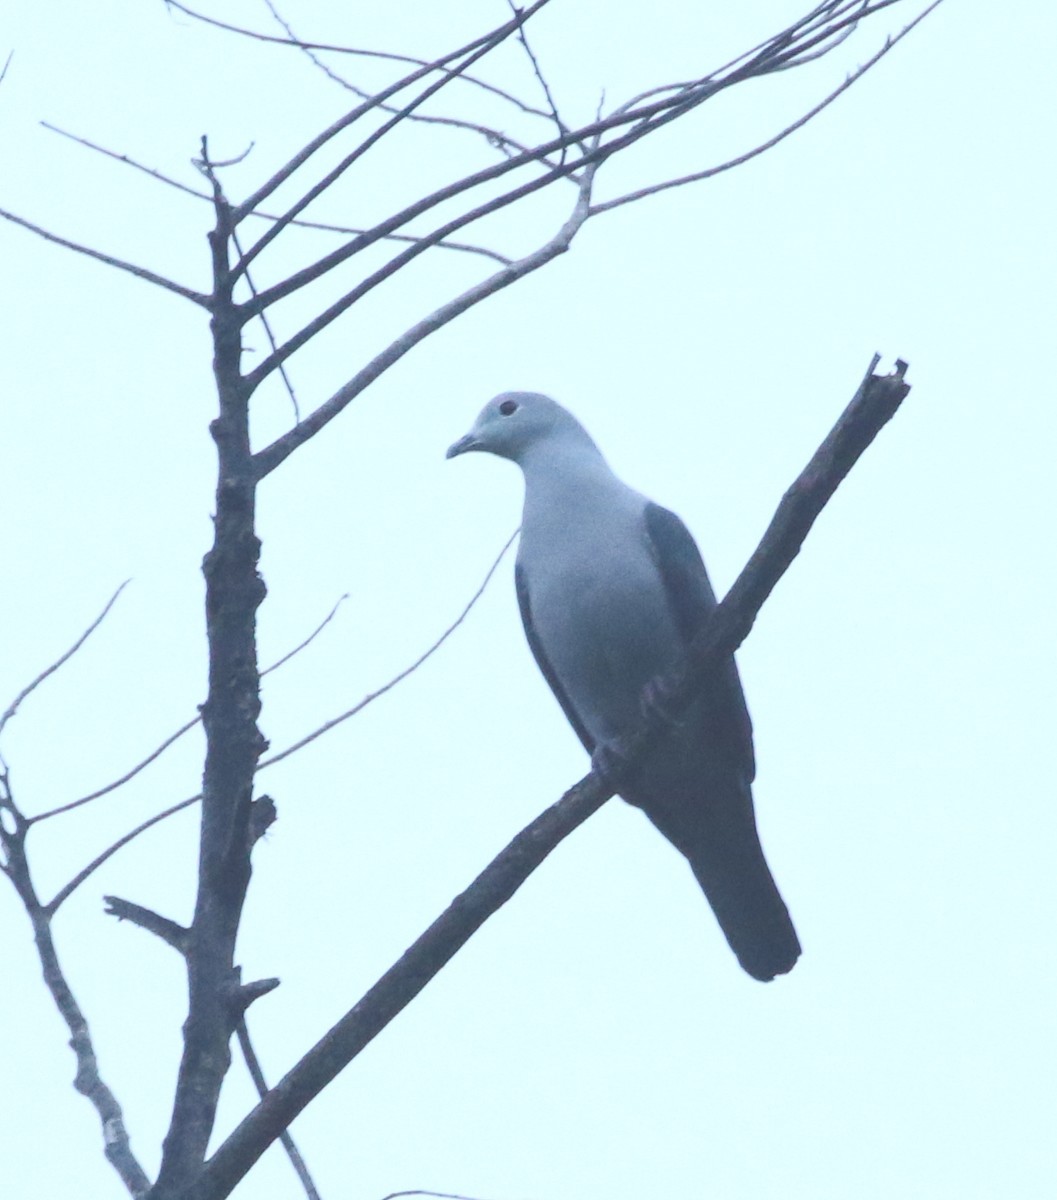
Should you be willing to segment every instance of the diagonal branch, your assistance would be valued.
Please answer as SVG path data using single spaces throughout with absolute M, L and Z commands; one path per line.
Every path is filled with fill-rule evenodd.
M 557 170 L 552 175 L 539 177 L 488 201 L 469 211 L 450 220 L 396 255 L 311 320 L 270 356 L 260 362 L 245 378 L 250 389 L 255 390 L 267 376 L 319 333 L 370 292 L 451 233 L 506 207 L 552 183 L 560 175 L 569 175 L 581 165 L 581 161 Z M 488 288 L 481 299 L 508 283 L 524 275 L 523 265 L 531 259 L 532 255 L 507 263 L 504 269 L 485 280 L 481 286 Z M 592 165 L 589 175 L 580 174 L 580 182 L 593 183 L 594 169 Z M 243 306 L 243 312 L 258 308 L 259 302 Z
M 236 1024 L 236 1033 L 247 1068 L 258 1094 L 262 1098 L 266 1095 L 269 1089 L 258 1058 L 251 1040 L 244 1015 Z M 284 1129 L 279 1139 L 309 1200 L 321 1200 L 305 1162 L 288 1129 Z
M 98 789 L 82 797 L 34 815 L 27 820 L 30 825 L 41 822 L 69 812 L 106 795 L 120 788 L 156 760 L 177 741 L 200 723 L 201 717 L 197 715 L 171 734 L 148 755 L 118 778 Z
M 120 921 L 127 920 L 158 937 L 182 955 L 186 956 L 189 942 L 190 930 L 153 910 L 116 896 L 107 895 L 103 897 L 105 904 L 105 913 L 116 917 Z
M 75 800 L 42 812 L 26 819 L 27 826 L 64 814 L 116 790 L 128 782 L 158 758 L 181 737 L 199 724 L 201 720 L 200 714 L 187 722 L 169 736 L 147 756 L 117 779 L 98 789 Z M 319 625 L 300 643 L 259 673 L 262 678 L 279 668 L 309 646 L 334 618 L 341 604 L 347 597 L 343 595 Z M 198 799 L 197 795 L 191 800 L 171 811 L 177 811 Z
M 867 9 L 857 0 L 855 15 L 836 20 L 820 32 L 810 32 L 799 41 L 786 30 L 757 53 L 730 69 L 724 68 L 682 86 L 672 94 L 669 87 L 655 88 L 618 108 L 614 112 L 568 134 L 540 144 L 527 154 L 520 154 L 466 176 L 414 202 L 361 235 L 261 293 L 257 300 L 240 307 L 244 321 L 252 318 L 260 308 L 286 298 L 413 219 L 447 201 L 523 167 L 543 163 L 550 167 L 547 175 L 448 223 L 422 242 L 423 249 L 433 244 L 432 238 L 443 236 L 590 164 L 597 165 L 665 125 L 685 115 L 728 88 L 752 78 L 760 78 L 798 63 L 797 59 L 833 37 L 835 33 L 898 0 L 880 0 Z M 572 164 L 557 166 L 545 163 L 548 156 L 583 142 L 593 146 Z M 604 135 L 622 129 L 626 131 L 603 143 Z M 639 104 L 647 96 L 658 96 L 651 103 Z M 272 360 L 266 365 L 270 371 L 277 363 Z M 275 236 L 274 229 L 264 237 Z
M 266 34 L 224 22 L 191 9 L 176 0 L 165 0 L 168 7 L 173 8 L 205 24 L 261 42 L 292 47 L 303 51 L 307 50 L 365 57 L 428 68 L 439 71 L 447 70 L 443 60 L 431 63 L 420 58 L 399 53 L 318 42 L 304 42 L 289 36 L 285 38 Z M 547 113 L 523 102 L 516 96 L 476 76 L 461 74 L 461 79 L 508 102 L 525 114 L 547 118 Z
M 117 152 L 43 120 L 40 124 L 46 129 L 144 174 L 185 194 L 212 204 L 214 199 L 211 194 L 202 192 L 154 168 L 149 167 L 128 155 Z M 295 227 L 351 236 L 363 235 L 365 229 L 302 219 L 294 219 L 288 223 Z M 489 248 L 466 243 L 447 241 L 437 242 L 437 248 L 480 255 L 502 263 L 510 262 L 509 258 Z M 385 240 L 414 243 L 420 239 L 412 234 L 387 234 Z M 278 215 L 258 210 L 247 215 L 263 220 L 276 221 L 283 219 Z
M 525 828 L 452 903 L 345 1016 L 330 1029 L 244 1119 L 214 1153 L 192 1193 L 192 1200 L 219 1200 L 226 1197 L 279 1134 L 426 985 L 498 908 L 502 906 L 559 843 L 608 800 L 614 788 L 592 772 Z M 889 376 L 873 375 L 876 357 L 855 396 L 809 464 L 786 493 L 759 546 L 725 598 L 702 627 L 690 648 L 686 669 L 675 674 L 669 686 L 676 713 L 685 707 L 709 676 L 737 649 L 751 628 L 758 611 L 797 554 L 812 525 L 829 498 L 909 392 L 902 361 Z M 626 743 L 628 769 L 665 735 L 666 718 L 655 712 Z
M 455 75 L 449 74 L 429 84 L 401 109 L 387 109 L 394 114 L 365 138 L 333 168 L 304 193 L 287 211 L 257 242 L 246 255 L 241 256 L 236 268 L 236 275 L 245 272 L 254 259 L 279 235 L 289 222 L 332 186 L 345 172 L 396 127 L 414 114 L 415 110 L 431 97 L 450 84 Z M 472 52 L 456 70 L 461 70 L 489 54 L 510 32 L 506 32 L 489 40 Z M 383 108 L 384 92 L 366 100 L 355 112 L 358 117 L 373 108 Z M 252 306 L 257 311 L 266 306 L 258 297 Z M 549 0 L 538 0 L 536 9 Z
M 443 126 L 473 133 L 484 137 L 488 144 L 505 153 L 509 146 L 523 153 L 528 148 L 500 130 L 461 118 L 415 112 L 403 112 L 394 105 L 380 104 L 379 108 L 383 111 L 396 114 L 413 122 Z M 301 47 L 309 61 L 330 80 L 363 100 L 370 100 L 373 94 L 358 86 L 328 66 L 314 50 L 300 41 L 289 24 L 270 0 L 263 0 L 273 17 L 286 32 L 293 43 Z M 445 83 L 453 81 L 463 73 L 449 70 L 449 78 Z
M 553 237 L 541 247 L 470 288 L 413 326 L 393 342 L 308 417 L 254 456 L 258 478 L 262 478 L 275 468 L 299 446 L 308 440 L 333 419 L 363 390 L 422 340 L 483 300 L 540 268 L 566 250 L 588 217 L 595 168 L 591 165 L 581 177 L 579 198 L 572 214 Z M 409 248 L 363 285 L 355 291 L 360 295 L 366 284 L 379 281 L 397 268 L 393 263 L 409 261 L 418 248 Z M 305 340 L 301 331 L 280 352 L 292 353 Z M 247 379 L 255 385 L 262 377 L 263 362 Z M 332 320 L 336 314 L 333 307 L 322 315 Z M 538 180 L 524 187 L 543 186 L 547 181 Z M 353 302 L 348 296 L 338 303 L 346 307 Z
M 704 180 L 743 164 L 771 149 L 808 123 L 855 83 L 943 1 L 934 0 L 931 4 L 894 36 L 887 39 L 881 48 L 816 105 L 772 137 L 756 147 L 721 164 L 639 189 L 607 201 L 592 206 L 590 215 L 593 216 L 669 189 Z M 842 38 L 848 36 L 854 27 L 850 26 L 842 33 Z M 828 53 L 831 46 L 814 54 Z
M 258 771 L 286 758 L 357 713 L 385 694 L 425 663 L 447 640 L 464 621 L 480 599 L 519 531 L 515 530 L 495 559 L 478 588 L 459 615 L 430 647 L 412 663 L 385 684 L 363 698 L 351 709 L 328 722 L 296 743 L 259 764 Z M 54 913 L 87 879 L 117 852 L 152 827 L 201 800 L 201 792 L 172 805 L 142 822 L 99 854 L 60 889 L 45 908 L 49 915 Z M 262 672 L 262 676 L 280 666 L 312 640 L 332 618 L 336 607 L 305 642 Z M 57 815 L 61 809 L 41 816 Z M 29 823 L 25 818 L 20 818 L 27 827 Z
M 20 691 L 0 718 L 0 733 L 15 714 L 23 701 L 42 683 L 66 663 L 81 647 L 104 620 L 116 602 L 121 593 L 130 581 L 126 580 L 115 591 L 101 612 L 69 649 Z
M 347 127 L 391 97 L 437 70 L 449 70 L 452 75 L 460 74 L 471 62 L 465 62 L 454 68 L 447 68 L 448 63 L 474 53 L 484 46 L 487 52 L 499 45 L 522 24 L 547 4 L 550 0 L 536 0 L 515 20 L 510 21 L 410 73 L 346 114 L 309 142 L 255 192 L 233 211 L 233 222 L 237 224 L 286 181 L 302 165 L 320 149 Z
M 518 29 L 518 39 L 526 55 L 549 108 L 550 116 L 560 137 L 565 137 L 570 131 L 562 120 L 550 88 L 538 60 L 529 43 L 526 33 L 523 26 Z M 513 15 L 518 11 L 515 0 L 506 0 Z M 563 161 L 565 152 L 563 147 L 562 156 Z M 582 144 L 580 150 L 586 149 Z
M 97 870 L 117 852 L 150 828 L 178 812 L 200 801 L 201 792 L 175 804 L 147 819 L 105 849 L 63 886 L 47 904 L 42 907 L 49 917 L 53 916 L 71 895 Z
M 286 748 L 263 760 L 257 769 L 262 770 L 292 755 L 345 721 L 356 715 L 371 703 L 396 686 L 420 667 L 439 649 L 465 620 L 484 592 L 503 559 L 520 531 L 519 526 L 503 546 L 478 588 L 458 617 L 422 655 L 383 685 L 365 696 L 351 708 L 324 723 L 312 732 Z
M 71 988 L 60 963 L 51 932 L 51 911 L 40 903 L 25 851 L 26 822 L 14 801 L 6 768 L 0 767 L 0 815 L 9 819 L 0 821 L 0 846 L 3 850 L 4 873 L 11 881 L 30 920 L 45 985 L 70 1034 L 69 1044 L 74 1053 L 77 1065 L 74 1086 L 94 1106 L 102 1126 L 105 1154 L 134 1200 L 143 1200 L 150 1188 L 150 1181 L 132 1151 L 121 1108 L 114 1094 L 102 1078 L 87 1020 Z
M 46 985 L 70 1033 L 70 1043 L 78 1064 L 73 1086 L 95 1107 L 102 1124 L 105 1156 L 118 1173 L 131 1196 L 138 1200 L 146 1197 L 150 1187 L 150 1181 L 132 1152 L 121 1109 L 116 1098 L 101 1076 L 87 1021 L 63 973 L 53 942 L 48 914 L 31 913 L 35 939 Z
M 292 404 L 294 422 L 299 422 L 301 418 L 300 408 L 292 380 L 284 363 L 278 366 L 280 376 Z M 278 346 L 267 310 L 262 309 L 259 316 L 273 356 L 278 353 Z M 259 294 L 249 269 L 242 273 L 252 298 L 256 299 Z M 231 234 L 235 250 L 241 258 L 245 257 L 237 229 L 233 229 Z
M 0 209 L 0 217 L 28 230 L 48 241 L 126 272 L 190 300 L 201 307 L 210 308 L 210 298 L 145 268 L 64 238 L 6 210 Z

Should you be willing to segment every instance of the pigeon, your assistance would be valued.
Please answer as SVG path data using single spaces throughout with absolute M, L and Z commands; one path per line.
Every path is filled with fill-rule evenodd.
M 591 437 L 571 413 L 549 397 L 531 392 L 505 392 L 486 404 L 470 431 L 447 450 L 448 459 L 477 450 L 516 462 L 524 474 L 525 500 L 515 575 L 517 596 L 525 633 L 535 661 L 595 766 L 604 772 L 620 758 L 621 739 L 642 722 L 644 707 L 664 705 L 658 681 L 682 663 L 688 645 L 717 603 L 700 552 L 680 518 L 623 483 L 612 471 Z M 751 789 L 755 773 L 752 727 L 735 662 L 731 655 L 638 766 L 618 778 L 621 798 L 639 809 L 688 861 L 739 964 L 755 980 L 768 981 L 791 970 L 801 953 L 798 938 L 764 856 L 757 831 Z

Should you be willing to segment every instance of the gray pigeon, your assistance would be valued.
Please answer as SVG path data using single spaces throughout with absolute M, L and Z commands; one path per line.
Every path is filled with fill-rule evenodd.
M 618 755 L 622 736 L 640 723 L 643 690 L 680 663 L 690 639 L 717 603 L 700 554 L 682 520 L 619 481 L 580 422 L 556 402 L 541 394 L 512 392 L 499 395 L 483 409 L 470 432 L 446 451 L 449 458 L 471 451 L 487 451 L 517 463 L 525 477 L 525 502 L 516 570 L 517 596 L 528 642 L 538 665 L 573 728 L 598 766 Z M 621 788 L 622 798 L 640 809 L 688 861 L 743 969 L 762 982 L 791 970 L 801 952 L 797 936 L 764 857 L 756 829 L 750 784 L 755 774 L 752 728 L 735 663 L 733 657 Z

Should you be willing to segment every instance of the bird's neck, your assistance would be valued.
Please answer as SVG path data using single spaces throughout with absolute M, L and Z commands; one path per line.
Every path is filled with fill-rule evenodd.
M 633 494 L 614 474 L 597 448 L 586 436 L 583 442 L 542 445 L 533 449 L 521 462 L 525 478 L 525 499 L 523 517 L 523 534 L 546 526 L 552 535 L 559 534 L 562 524 L 577 524 L 595 510 L 622 508 L 625 498 Z

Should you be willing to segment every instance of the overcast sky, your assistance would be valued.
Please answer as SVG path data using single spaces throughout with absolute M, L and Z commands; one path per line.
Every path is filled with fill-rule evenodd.
M 261 728 L 280 750 L 412 662 L 457 615 L 518 520 L 521 482 L 514 467 L 489 457 L 442 458 L 491 394 L 516 387 L 547 391 L 575 410 L 622 477 L 685 518 L 722 594 L 756 545 L 778 501 L 853 393 L 874 351 L 910 362 L 911 396 L 834 498 L 738 655 L 757 735 L 757 808 L 764 845 L 805 947 L 794 973 L 764 987 L 740 972 L 685 864 L 639 814 L 615 800 L 581 828 L 293 1127 L 325 1200 L 370 1200 L 402 1188 L 430 1188 L 494 1200 L 634 1200 L 657 1195 L 743 1200 L 1040 1200 L 1053 1195 L 1054 953 L 1053 617 L 1054 15 L 1048 6 L 948 2 L 808 128 L 744 168 L 592 220 L 567 255 L 429 338 L 262 486 L 261 658 L 271 663 L 349 595 L 326 635 L 266 682 Z M 206 316 L 186 301 L 0 223 L 7 286 L 0 374 L 3 497 L 0 704 L 71 644 L 123 579 L 132 580 L 104 627 L 10 724 L 2 747 L 20 803 L 31 813 L 71 800 L 119 775 L 193 714 L 206 689 L 200 561 L 211 536 L 214 397 Z M 246 976 L 283 979 L 250 1016 L 264 1070 L 276 1080 L 526 822 L 586 771 L 586 759 L 524 647 L 507 561 L 463 628 L 410 680 L 263 778 L 280 818 L 258 851 L 239 955 Z M 4 208 L 205 290 L 210 207 L 39 127 L 43 119 L 199 187 L 191 161 L 205 132 L 215 157 L 248 156 L 224 178 L 238 200 L 351 102 L 294 50 L 250 44 L 167 12 L 161 0 L 7 5 L 0 38 L 15 54 L 0 90 Z M 57 944 L 144 1166 L 153 1174 L 169 1112 L 186 996 L 181 963 L 160 941 L 102 915 L 102 894 L 117 893 L 187 922 L 193 901 L 196 834 L 193 809 L 147 834 L 95 874 L 55 920 Z M 104 1200 L 122 1194 L 90 1106 L 72 1090 L 73 1055 L 39 974 L 28 923 L 7 886 L 0 888 L 0 1147 L 6 1195 Z M 700 75 L 788 23 L 806 0 L 735 5 L 554 0 L 530 35 L 569 123 L 656 84 Z M 898 3 L 825 61 L 720 98 L 599 175 L 603 197 L 718 162 L 761 141 L 821 97 L 921 8 Z M 408 325 L 488 271 L 484 259 L 436 250 L 290 362 L 303 412 L 320 402 Z M 198 789 L 203 741 L 194 732 L 124 791 L 34 831 L 32 857 L 45 896 L 127 828 Z M 305 37 L 434 56 L 504 19 L 502 0 L 350 6 L 303 0 L 287 14 Z M 495 159 L 479 136 L 431 126 L 369 156 L 317 219 L 366 224 L 444 180 Z M 525 252 L 561 224 L 572 196 L 557 189 L 477 234 L 505 253 Z M 271 1200 L 299 1194 L 288 1163 L 273 1149 L 237 1193 Z M 533 127 L 468 87 L 442 106 L 528 137 Z M 291 400 L 273 385 L 253 401 L 257 446 L 290 426 Z M 260 265 L 263 285 L 335 244 L 307 231 Z M 352 281 L 350 273 L 275 311 L 283 337 Z M 533 96 L 533 77 L 513 44 L 482 75 Z M 202 0 L 211 14 L 274 31 L 263 4 Z M 238 1060 L 222 1103 L 221 1134 L 253 1103 Z M 370 88 L 390 70 L 355 60 L 341 67 Z M 267 342 L 250 330 L 251 365 Z

